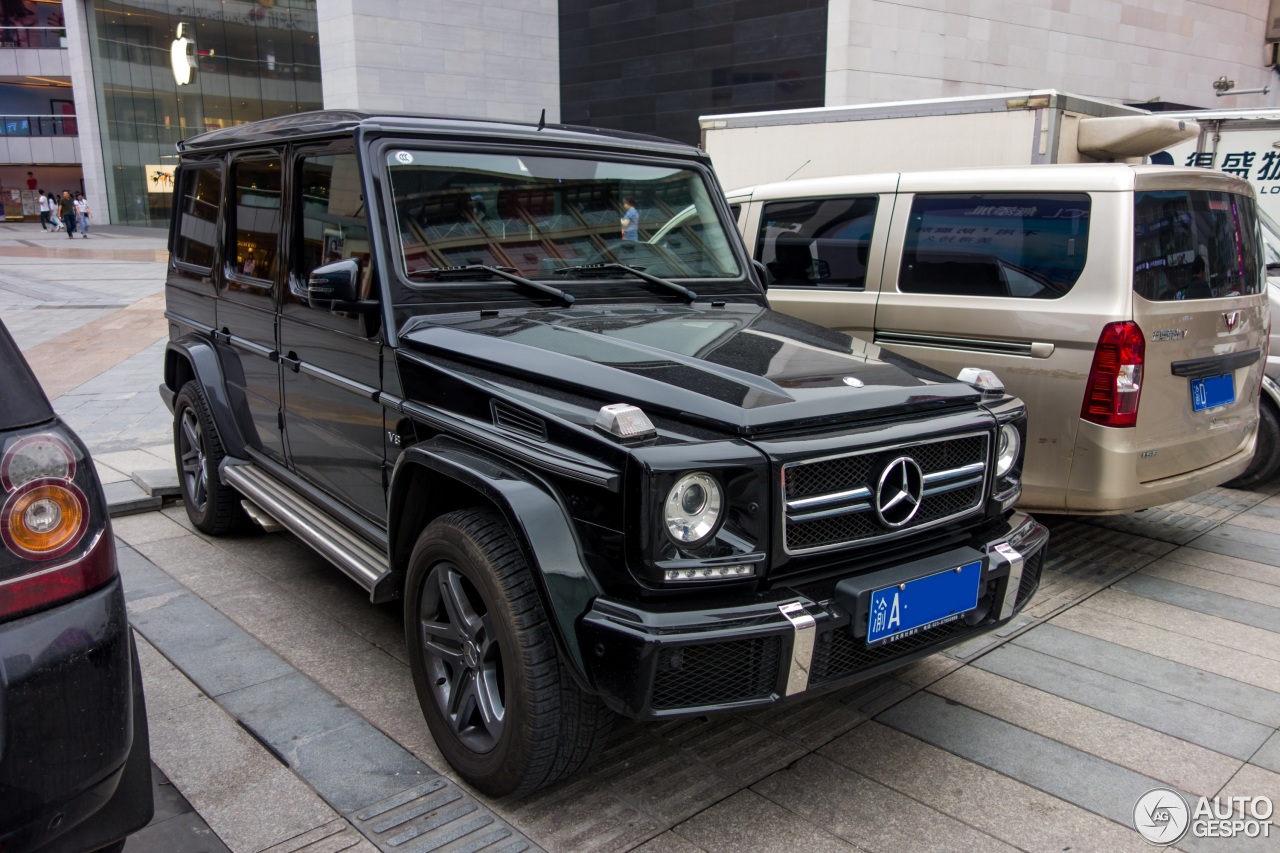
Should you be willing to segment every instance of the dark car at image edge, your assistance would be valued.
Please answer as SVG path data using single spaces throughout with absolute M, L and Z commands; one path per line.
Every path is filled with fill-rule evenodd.
M 403 600 L 409 662 L 421 708 L 441 752 L 468 782 L 492 796 L 527 793 L 570 776 L 600 754 L 615 713 L 650 721 L 766 707 L 864 681 L 1011 620 L 1038 587 L 1049 532 L 1014 506 L 1020 494 L 1027 412 L 989 373 L 958 381 L 862 341 L 772 311 L 704 152 L 668 140 L 560 126 L 333 111 L 292 116 L 203 134 L 180 143 L 166 295 L 170 334 L 160 392 L 174 414 L 175 457 L 186 510 L 196 528 L 217 536 L 249 520 L 285 527 L 363 586 L 374 603 Z
M 79 438 L 58 419 L 4 324 L 0 325 L 0 508 L 0 850 L 4 853 L 78 853 L 121 850 L 126 835 L 146 825 L 153 813 L 148 729 L 139 668 L 116 564 L 115 545 L 102 490 L 88 452 Z

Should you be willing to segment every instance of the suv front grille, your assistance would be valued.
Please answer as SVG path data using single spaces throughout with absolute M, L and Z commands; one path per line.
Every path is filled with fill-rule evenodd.
M 783 489 L 785 548 L 789 555 L 872 542 L 944 523 L 979 509 L 985 493 L 989 435 L 983 432 L 883 448 L 876 448 L 835 457 L 786 464 L 783 470 Z M 876 510 L 876 490 L 887 465 L 902 456 L 910 457 L 919 467 L 924 480 L 919 509 L 907 524 L 896 528 L 882 522 Z

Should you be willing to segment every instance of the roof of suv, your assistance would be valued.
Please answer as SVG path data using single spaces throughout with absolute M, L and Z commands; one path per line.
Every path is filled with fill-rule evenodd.
M 741 188 L 725 193 L 729 197 L 750 195 L 757 200 L 784 199 L 855 193 L 908 192 L 1036 191 L 1043 192 L 1122 191 L 1137 189 L 1208 189 L 1253 195 L 1253 191 L 1246 181 L 1221 172 L 1191 167 L 1113 163 L 1047 164 L 989 167 L 973 167 L 927 171 L 882 173 L 802 179 Z
M 511 140 L 540 140 L 559 144 L 640 149 L 661 154 L 706 159 L 706 154 L 696 147 L 659 137 L 580 126 L 511 122 L 485 118 L 447 117 L 418 114 L 382 114 L 348 110 L 327 110 L 300 113 L 202 133 L 179 142 L 177 147 L 181 153 L 214 150 L 333 135 L 337 133 L 350 134 L 360 127 L 395 133 L 442 137 L 483 137 Z

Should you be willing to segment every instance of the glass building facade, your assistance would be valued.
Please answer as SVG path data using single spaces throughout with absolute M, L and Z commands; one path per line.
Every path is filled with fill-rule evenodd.
M 653 134 L 694 144 L 700 142 L 698 116 L 705 114 L 824 106 L 827 23 L 827 0 L 792 0 L 784 4 L 769 0 L 560 0 L 561 120 L 568 123 Z
M 177 161 L 175 145 L 179 140 L 205 131 L 322 107 L 316 0 L 92 0 L 87 18 L 111 220 L 119 224 L 164 226 L 168 223 L 172 198 L 172 170 Z M 195 71 L 189 84 L 177 85 L 170 53 L 181 23 L 185 37 L 194 42 Z

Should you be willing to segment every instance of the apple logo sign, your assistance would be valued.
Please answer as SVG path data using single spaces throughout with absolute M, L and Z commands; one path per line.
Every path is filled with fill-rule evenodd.
M 172 43 L 170 51 L 171 65 L 175 81 L 179 86 L 190 84 L 193 80 L 196 65 L 195 58 L 195 43 L 185 36 L 187 25 L 183 23 L 179 23 L 177 28 L 176 37 Z

